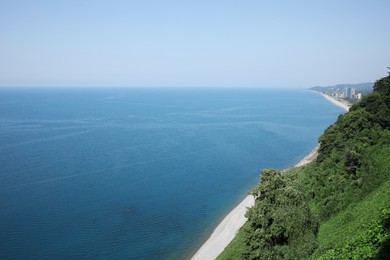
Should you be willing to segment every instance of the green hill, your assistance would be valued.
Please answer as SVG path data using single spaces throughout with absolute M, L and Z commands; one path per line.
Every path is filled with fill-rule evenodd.
M 247 211 L 248 221 L 218 259 L 389 259 L 390 255 L 390 74 L 374 83 L 373 93 L 365 97 L 351 108 L 349 112 L 339 117 L 336 123 L 327 128 L 319 140 L 320 146 L 318 158 L 308 165 L 290 170 L 284 173 L 271 169 L 262 170 L 260 183 L 253 191 L 256 201 L 255 206 Z

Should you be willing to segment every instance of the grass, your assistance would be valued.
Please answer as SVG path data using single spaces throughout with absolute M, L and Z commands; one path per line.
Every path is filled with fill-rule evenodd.
M 340 213 L 323 223 L 321 223 L 318 235 L 318 239 L 321 249 L 334 248 L 339 248 L 346 245 L 349 242 L 366 232 L 370 224 L 374 221 L 376 217 L 380 215 L 383 209 L 390 206 L 390 181 L 387 181 L 375 190 L 359 203 L 352 204 L 344 211 Z

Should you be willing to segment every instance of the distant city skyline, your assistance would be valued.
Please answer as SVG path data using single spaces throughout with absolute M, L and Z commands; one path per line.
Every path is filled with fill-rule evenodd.
M 69 86 L 160 87 L 307 87 L 320 85 L 324 86 L 342 83 L 353 83 L 372 82 L 387 74 L 390 63 L 390 36 L 388 32 L 390 1 L 285 1 L 221 1 L 176 1 L 117 1 L 88 0 L 82 1 L 24 1 L 0 1 L 0 86 Z

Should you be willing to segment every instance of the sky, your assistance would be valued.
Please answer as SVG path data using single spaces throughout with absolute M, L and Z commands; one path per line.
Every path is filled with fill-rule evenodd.
M 134 1 L 106 0 L 68 0 L 64 1 L 42 0 L 0 0 L 0 86 L 135 86 L 139 87 L 160 86 L 187 87 L 305 87 L 320 85 L 324 86 L 342 83 L 353 83 L 372 82 L 387 74 L 390 63 L 390 14 L 390 0 L 361 1 L 336 0 L 310 1 L 278 0 L 193 0 L 142 0 Z

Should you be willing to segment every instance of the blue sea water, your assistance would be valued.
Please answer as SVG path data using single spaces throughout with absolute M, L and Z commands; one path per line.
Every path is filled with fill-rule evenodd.
M 302 158 L 316 145 L 318 137 L 343 111 L 316 94 L 301 90 L 230 89 L 126 88 L 0 88 L 0 258 L 5 259 L 182 259 L 190 256 L 207 237 L 216 225 L 258 182 L 260 168 L 271 167 L 281 169 L 291 166 Z

